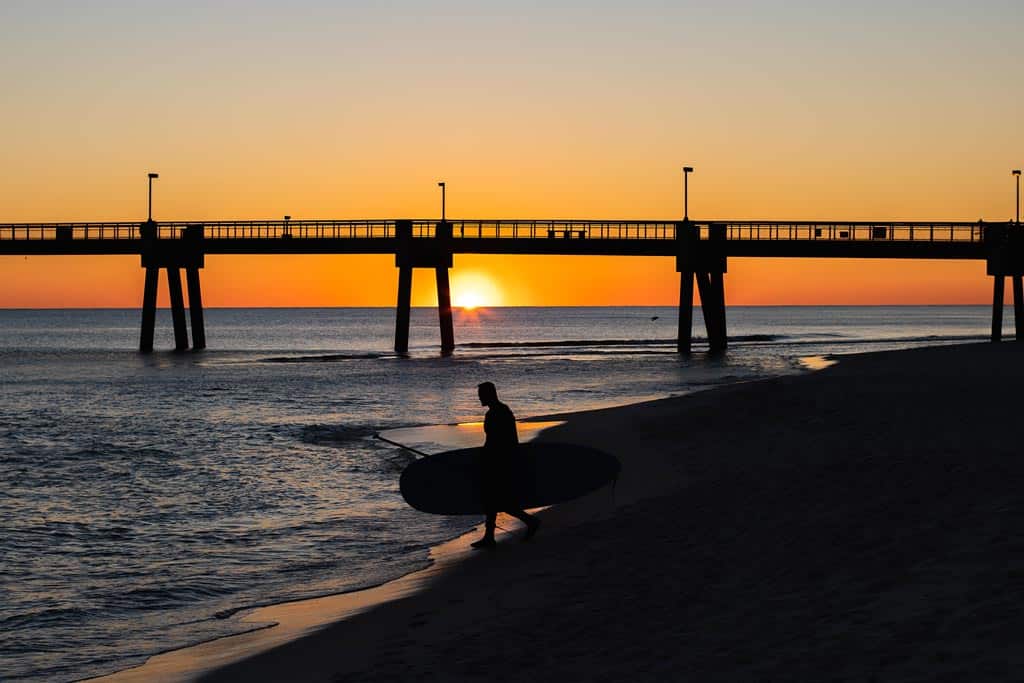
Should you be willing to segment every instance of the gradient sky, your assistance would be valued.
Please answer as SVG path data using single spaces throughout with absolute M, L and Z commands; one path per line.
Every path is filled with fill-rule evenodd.
M 0 74 L 5 104 L 1 110 L 0 221 L 143 219 L 147 170 L 158 171 L 154 211 L 156 219 L 431 217 L 440 212 L 436 180 L 447 181 L 450 217 L 675 218 L 681 214 L 681 165 L 692 164 L 690 215 L 696 219 L 1007 220 L 1014 212 L 1013 168 L 1024 166 L 1024 4 L 1018 0 L 961 2 L 557 2 L 287 2 L 64 2 L 5 0 L 0 4 Z M 983 263 L 843 261 L 732 261 L 726 283 L 729 304 L 973 303 L 991 296 Z M 673 259 L 640 259 L 456 256 L 454 294 L 487 278 L 503 304 L 674 304 L 679 292 Z M 203 276 L 207 305 L 391 305 L 395 299 L 396 275 L 391 257 L 220 257 L 209 257 Z M 136 257 L 0 257 L 0 307 L 138 306 L 143 277 Z M 413 303 L 433 303 L 432 278 L 417 275 Z

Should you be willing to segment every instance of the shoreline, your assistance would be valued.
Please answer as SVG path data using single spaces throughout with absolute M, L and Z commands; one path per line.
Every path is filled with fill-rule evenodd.
M 479 555 L 469 546 L 480 534 L 482 520 L 467 531 L 431 547 L 426 565 L 378 584 L 343 592 L 237 609 L 230 616 L 253 626 L 240 632 L 169 649 L 149 656 L 142 663 L 105 674 L 74 680 L 83 683 L 141 683 L 154 680 L 172 683 L 200 680 L 205 675 L 301 638 L 307 634 L 424 590 L 429 583 L 463 561 Z M 696 388 L 688 393 L 555 414 L 531 416 L 517 421 L 521 440 L 529 441 L 563 425 L 575 416 L 601 411 L 611 411 L 676 399 L 760 380 L 746 380 Z M 478 444 L 483 422 L 397 427 L 386 432 L 421 432 L 425 434 L 436 429 L 471 427 L 473 442 L 467 441 L 467 434 L 450 434 L 451 447 L 468 447 Z M 831 357 L 808 356 L 796 359 L 806 372 L 813 372 L 835 364 Z M 500 543 L 508 543 L 515 534 L 502 530 L 500 523 L 497 538 Z M 582 504 L 582 515 L 593 514 L 587 503 L 593 496 L 589 496 L 581 501 L 571 501 L 578 506 Z M 560 522 L 581 523 L 579 511 L 575 516 L 560 516 Z M 551 508 L 545 508 L 543 513 L 552 514 Z
M 994 567 L 1024 567 L 1024 558 L 987 527 L 1007 513 L 1017 443 L 988 422 L 1009 423 L 1017 380 L 1024 379 L 1024 350 L 1011 345 L 973 344 L 841 356 L 841 363 L 821 371 L 720 387 L 680 397 L 565 415 L 569 421 L 541 438 L 594 441 L 623 458 L 624 470 L 613 499 L 600 493 L 544 511 L 545 527 L 531 545 L 505 544 L 496 553 L 476 554 L 421 583 L 418 590 L 229 666 L 210 671 L 199 680 L 349 680 L 380 680 L 416 676 L 432 680 L 482 680 L 498 665 L 510 680 L 536 680 L 539 676 L 660 679 L 688 671 L 697 680 L 773 678 L 918 680 L 920 673 L 960 671 L 976 681 L 1010 656 L 1003 641 L 990 632 L 1021 623 L 991 596 L 963 598 L 983 574 L 989 591 L 1014 602 L 1017 573 L 988 576 Z M 954 619 L 956 626 L 933 633 L 921 624 Z M 971 617 L 974 604 L 989 605 L 984 621 Z M 963 493 L 964 469 L 977 480 Z M 950 514 L 964 532 L 950 537 Z M 907 575 L 922 573 L 928 581 L 907 581 Z
M 343 592 L 238 609 L 232 614 L 241 624 L 252 625 L 249 629 L 153 654 L 140 664 L 112 672 L 74 681 L 101 683 L 130 683 L 157 680 L 168 682 L 192 681 L 209 672 L 267 651 L 278 645 L 294 641 L 311 632 L 416 593 L 449 569 L 474 554 L 470 544 L 480 533 L 480 523 L 431 547 L 426 565 L 378 584 Z M 483 428 L 481 422 L 395 428 L 387 432 L 418 432 L 428 436 L 431 431 L 452 428 L 459 433 L 448 434 L 449 439 L 466 442 L 456 447 L 464 447 L 478 443 Z M 565 422 L 542 416 L 532 416 L 520 421 L 520 434 L 528 441 Z M 499 529 L 498 542 L 508 542 L 508 533 Z
M 99 676 L 75 680 L 102 683 L 126 683 L 152 681 L 194 681 L 207 673 L 268 651 L 279 645 L 289 643 L 319 629 L 416 593 L 449 568 L 471 554 L 469 543 L 479 534 L 475 527 L 469 531 L 432 547 L 427 565 L 380 584 L 345 592 L 242 609 L 238 613 L 239 623 L 252 625 L 252 629 L 155 654 L 139 665 Z
M 465 532 L 431 547 L 426 566 L 415 569 L 379 584 L 344 592 L 238 609 L 232 614 L 242 624 L 252 624 L 250 629 L 152 654 L 142 663 L 112 672 L 74 681 L 97 683 L 141 683 L 154 680 L 171 683 L 201 680 L 203 676 L 299 639 L 310 633 L 426 589 L 428 584 L 463 561 L 479 556 L 469 545 L 480 533 L 482 521 Z M 575 416 L 601 411 L 612 411 L 683 398 L 694 394 L 712 392 L 723 388 L 762 380 L 750 380 L 698 388 L 688 393 L 575 411 L 528 417 L 518 421 L 520 436 L 525 441 L 544 438 L 544 434 L 563 425 Z M 590 500 L 600 497 L 601 489 L 596 494 L 570 503 L 580 509 L 572 515 L 559 514 L 560 523 L 578 524 L 594 513 Z M 421 432 L 426 434 L 435 429 L 477 427 L 467 431 L 482 432 L 482 422 L 442 424 L 395 428 L 387 432 Z M 826 357 L 809 356 L 796 359 L 806 372 L 814 372 L 837 362 Z M 477 443 L 480 437 L 474 435 L 472 444 L 466 440 L 467 434 L 451 434 L 452 447 L 468 447 Z M 510 519 L 505 515 L 499 520 L 498 543 L 508 543 L 514 535 L 500 527 Z M 545 517 L 552 514 L 552 508 L 544 508 Z M 557 507 L 566 508 L 570 502 Z

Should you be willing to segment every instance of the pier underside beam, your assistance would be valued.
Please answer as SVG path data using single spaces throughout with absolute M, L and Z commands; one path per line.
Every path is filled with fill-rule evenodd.
M 186 267 L 186 278 L 188 293 L 188 302 L 192 331 L 192 344 L 193 350 L 205 349 L 206 345 L 204 318 L 199 269 L 195 267 Z

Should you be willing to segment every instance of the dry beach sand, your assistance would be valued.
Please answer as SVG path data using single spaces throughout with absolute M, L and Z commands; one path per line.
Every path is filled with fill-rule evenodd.
M 391 681 L 627 681 L 982 681 L 1023 679 L 1024 515 L 1021 507 L 1024 343 L 933 348 L 847 357 L 821 372 L 751 383 L 628 407 L 572 414 L 540 438 L 594 445 L 619 455 L 625 468 L 618 487 L 545 512 L 542 532 L 528 544 L 517 543 L 514 520 L 498 521 L 514 531 L 496 551 L 473 553 L 420 581 L 426 588 L 204 675 L 204 681 Z

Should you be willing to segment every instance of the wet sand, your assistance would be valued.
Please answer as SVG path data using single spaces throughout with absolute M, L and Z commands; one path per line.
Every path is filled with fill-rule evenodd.
M 400 680 L 511 681 L 571 680 L 822 681 L 1012 680 L 1024 667 L 1018 635 L 1024 631 L 1024 558 L 1021 441 L 1024 344 L 945 347 L 844 357 L 838 365 L 814 373 L 727 387 L 680 398 L 564 416 L 568 421 L 540 438 L 588 443 L 619 455 L 625 468 L 617 489 L 545 511 L 542 532 L 528 544 L 517 543 L 513 532 L 496 551 L 474 553 L 423 580 L 423 589 L 210 673 L 202 681 L 275 680 L 342 681 Z

